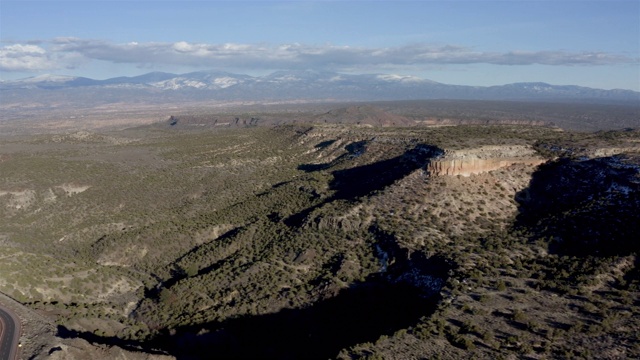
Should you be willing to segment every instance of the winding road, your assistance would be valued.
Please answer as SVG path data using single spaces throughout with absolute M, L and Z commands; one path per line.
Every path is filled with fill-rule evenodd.
M 17 354 L 18 342 L 20 334 L 20 322 L 14 314 L 4 307 L 0 306 L 0 360 L 13 360 L 17 359 Z

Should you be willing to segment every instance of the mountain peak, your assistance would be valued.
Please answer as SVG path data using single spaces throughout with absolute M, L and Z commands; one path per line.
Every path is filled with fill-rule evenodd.
M 21 80 L 19 81 L 23 82 L 28 83 L 51 82 L 62 83 L 74 80 L 78 78 L 76 77 L 61 75 L 47 74 L 38 75 Z
M 286 100 L 329 100 L 362 101 L 389 100 L 450 99 L 550 101 L 595 101 L 639 104 L 640 93 L 629 90 L 606 90 L 570 85 L 557 86 L 542 82 L 526 82 L 487 87 L 477 86 L 449 85 L 419 78 L 414 76 L 394 74 L 348 74 L 317 70 L 282 70 L 263 76 L 253 76 L 214 70 L 178 74 L 153 72 L 133 77 L 120 77 L 103 80 L 93 80 L 88 78 L 52 75 L 42 75 L 21 80 L 0 82 L 2 90 L 27 89 L 33 92 L 24 96 L 33 97 L 36 89 L 59 90 L 62 99 L 69 98 L 62 92 L 90 86 L 94 97 L 99 98 L 98 92 L 102 89 L 110 91 L 109 96 L 127 102 L 135 95 L 141 99 L 158 98 L 158 91 L 185 92 L 181 98 L 185 101 L 212 98 L 237 101 Z M 114 89 L 122 89 L 123 93 L 113 92 Z M 137 92 L 125 94 L 124 89 Z

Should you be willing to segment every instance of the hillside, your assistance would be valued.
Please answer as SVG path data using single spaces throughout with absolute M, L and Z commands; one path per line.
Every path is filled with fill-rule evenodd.
M 298 117 L 319 119 L 316 124 L 288 121 L 213 127 L 212 121 L 227 123 L 225 115 L 180 116 L 151 125 L 111 132 L 87 131 L 2 138 L 0 153 L 0 290 L 57 326 L 56 335 L 38 340 L 25 334 L 25 356 L 43 358 L 51 354 L 77 356 L 78 346 L 102 359 L 127 350 L 183 358 L 207 358 L 212 353 L 231 358 L 457 358 L 471 356 L 487 359 L 504 357 L 555 358 L 639 358 L 640 286 L 637 234 L 640 221 L 640 133 L 637 129 L 578 134 L 541 126 L 507 125 L 409 126 L 411 117 L 365 106 L 354 106 Z M 254 119 L 278 118 L 274 115 L 253 114 Z

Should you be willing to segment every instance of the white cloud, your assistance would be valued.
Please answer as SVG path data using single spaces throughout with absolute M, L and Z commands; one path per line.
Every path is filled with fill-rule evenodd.
M 83 55 L 75 53 L 65 53 L 51 52 L 40 46 L 29 44 L 14 44 L 6 46 L 0 48 L 0 71 L 38 71 L 65 68 L 74 68 L 82 61 Z
M 638 59 L 622 55 L 598 52 L 536 51 L 485 52 L 455 45 L 436 46 L 420 44 L 381 48 L 323 45 L 306 45 L 297 43 L 276 45 L 227 43 L 220 44 L 193 43 L 182 41 L 173 43 L 155 42 L 140 43 L 134 42 L 120 44 L 104 41 L 74 38 L 57 38 L 50 41 L 32 45 L 13 44 L 0 49 L 0 70 L 11 71 L 24 71 L 74 67 L 80 59 L 133 64 L 140 66 L 159 65 L 169 65 L 216 68 L 239 68 L 272 70 L 273 69 L 312 68 L 338 71 L 347 69 L 385 67 L 415 67 L 436 65 L 461 64 L 527 65 L 537 64 L 560 66 L 590 66 L 638 63 Z
M 0 48 L 0 69 L 8 71 L 28 71 L 46 69 L 54 67 L 54 64 L 48 56 L 46 50 L 36 45 L 26 45 L 16 44 Z

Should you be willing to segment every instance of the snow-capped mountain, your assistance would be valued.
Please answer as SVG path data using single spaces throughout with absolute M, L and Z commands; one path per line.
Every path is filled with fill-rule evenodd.
M 245 75 L 241 75 L 224 72 L 217 72 L 211 71 L 209 72 L 194 72 L 181 75 L 173 75 L 172 77 L 158 81 L 151 81 L 147 83 L 150 86 L 165 90 L 173 90 L 190 89 L 190 88 L 202 90 L 216 90 L 223 89 L 250 81 L 251 81 L 255 78 Z
M 59 95 L 66 100 L 72 98 L 87 102 L 94 98 L 104 101 L 166 101 L 168 97 L 175 101 L 202 100 L 206 99 L 244 101 L 277 100 L 359 100 L 466 99 L 489 100 L 601 101 L 608 102 L 640 102 L 640 93 L 628 90 L 605 90 L 569 85 L 560 86 L 543 83 L 519 83 L 489 87 L 450 85 L 410 76 L 389 74 L 371 74 L 355 75 L 321 71 L 299 70 L 295 71 L 278 71 L 265 76 L 253 76 L 217 71 L 204 71 L 181 74 L 155 72 L 133 77 L 118 77 L 104 80 L 54 75 L 43 75 L 20 80 L 0 82 L 0 89 L 4 95 L 11 94 L 14 102 L 23 98 L 32 100 L 42 96 L 42 91 L 46 91 L 46 98 L 50 100 Z

